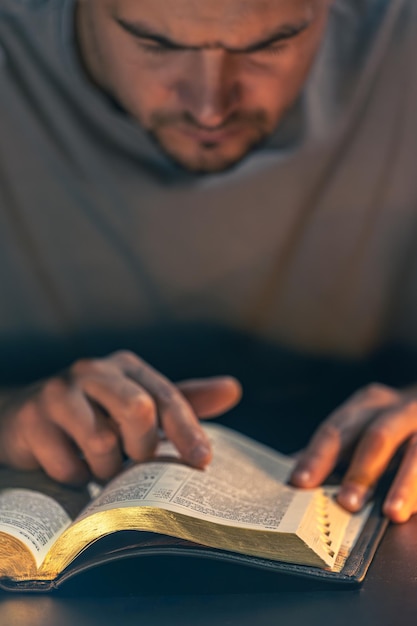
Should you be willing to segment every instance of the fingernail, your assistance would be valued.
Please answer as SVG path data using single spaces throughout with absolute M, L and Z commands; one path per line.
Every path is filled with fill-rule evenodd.
M 296 469 L 293 473 L 291 477 L 291 481 L 295 483 L 297 483 L 297 485 L 304 485 L 308 484 L 311 480 L 311 473 L 309 470 L 305 469 Z
M 346 508 L 354 512 L 358 511 L 362 506 L 364 502 L 365 496 L 365 492 L 363 493 L 358 492 L 358 490 L 353 488 L 342 488 L 337 498 L 340 504 Z
M 195 466 L 202 467 L 206 465 L 209 461 L 211 456 L 211 450 L 209 446 L 205 444 L 199 444 L 190 452 L 189 459 L 190 463 Z
M 404 505 L 404 500 L 401 498 L 397 498 L 396 500 L 392 500 L 389 502 L 387 502 L 387 504 L 389 507 L 389 508 L 394 510 L 395 511 L 401 511 Z
M 411 512 L 406 500 L 400 497 L 388 501 L 384 504 L 383 511 L 388 518 L 395 523 L 403 523 L 409 520 L 411 516 Z
M 398 512 L 402 511 L 403 508 L 405 503 L 403 498 L 399 498 L 388 501 L 385 506 L 390 509 L 391 512 Z

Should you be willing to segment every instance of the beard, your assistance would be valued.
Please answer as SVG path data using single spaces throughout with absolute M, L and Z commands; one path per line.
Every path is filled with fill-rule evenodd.
M 175 114 L 160 112 L 153 113 L 146 129 L 150 138 L 176 166 L 197 174 L 207 174 L 226 171 L 232 168 L 242 161 L 247 155 L 257 148 L 271 135 L 275 128 L 263 110 L 249 113 L 236 113 L 232 115 L 222 124 L 215 128 L 207 128 L 197 123 L 189 113 Z M 223 132 L 231 134 L 230 139 L 220 140 L 204 140 L 192 139 L 184 134 L 181 138 L 181 129 L 190 132 L 219 133 Z

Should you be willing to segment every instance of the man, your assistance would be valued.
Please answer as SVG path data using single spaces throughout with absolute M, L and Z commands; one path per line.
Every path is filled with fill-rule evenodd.
M 170 350 L 166 328 L 180 338 L 183 327 L 235 329 L 250 338 L 312 354 L 359 358 L 390 342 L 412 343 L 415 335 L 415 262 L 417 122 L 416 56 L 417 13 L 413 0 L 31 0 L 0 0 L 0 194 L 2 298 L 0 321 L 3 372 L 24 371 L 41 378 L 48 351 L 60 350 L 61 362 L 76 361 L 62 372 L 4 395 L 0 435 L 0 461 L 23 469 L 43 467 L 55 480 L 81 482 L 91 474 L 106 480 L 121 468 L 123 454 L 140 461 L 153 453 L 160 425 L 188 462 L 202 468 L 210 461 L 210 445 L 197 419 L 218 414 L 237 403 L 241 386 L 231 377 L 202 378 L 175 384 L 145 362 L 146 340 L 134 352 L 116 351 L 95 360 L 78 360 L 100 335 L 121 337 L 125 328 Z M 405 443 L 405 453 L 383 507 L 390 520 L 404 522 L 417 510 L 417 405 L 413 393 L 373 384 L 355 395 L 323 423 L 300 459 L 292 479 L 297 486 L 312 487 L 324 480 L 346 450 L 356 447 L 338 497 L 341 504 L 354 512 L 363 506 L 398 449 Z M 192 348 L 191 341 L 181 343 L 181 351 Z M 195 363 L 206 358 L 196 348 Z

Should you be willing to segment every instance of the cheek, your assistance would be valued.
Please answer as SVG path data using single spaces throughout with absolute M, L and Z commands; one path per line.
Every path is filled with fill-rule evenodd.
M 294 102 L 298 96 L 302 88 L 303 80 L 299 80 L 292 69 L 284 70 L 283 66 L 277 66 L 274 71 L 271 71 L 268 77 L 261 78 L 254 76 L 248 79 L 242 84 L 245 92 L 244 107 L 249 110 L 256 110 L 263 111 L 271 121 L 276 122 Z
M 154 110 L 160 108 L 164 108 L 168 102 L 169 94 L 164 82 L 154 73 L 144 68 L 138 63 L 123 63 L 118 66 L 113 68 L 114 72 L 112 81 L 114 94 L 124 107 L 135 117 L 139 117 L 141 121 L 145 121 L 146 117 Z
M 256 81 L 255 76 L 252 86 L 252 92 L 254 97 L 266 108 L 277 116 L 283 114 L 295 101 L 303 89 L 309 73 L 314 62 L 316 50 L 312 51 L 311 48 L 290 51 L 286 54 L 277 58 L 276 62 L 272 63 L 267 74 L 263 80 Z

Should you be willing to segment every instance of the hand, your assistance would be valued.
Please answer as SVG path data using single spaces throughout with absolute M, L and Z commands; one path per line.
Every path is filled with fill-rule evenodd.
M 234 378 L 224 377 L 192 380 L 174 384 L 131 352 L 117 352 L 106 358 L 94 360 L 81 360 L 60 375 L 13 394 L 0 408 L 0 462 L 16 468 L 29 470 L 41 467 L 53 478 L 60 482 L 74 484 L 85 482 L 92 474 L 98 479 L 107 480 L 121 470 L 124 454 L 138 462 L 152 456 L 158 443 L 158 429 L 162 428 L 167 436 L 175 445 L 185 461 L 196 467 L 203 468 L 211 459 L 210 443 L 197 418 L 214 417 L 234 406 L 241 397 L 240 384 Z
M 338 501 L 343 507 L 352 512 L 359 511 L 371 496 L 378 481 L 384 473 L 397 451 L 405 444 L 405 449 L 399 468 L 383 505 L 384 514 L 392 521 L 398 523 L 407 521 L 417 510 L 417 393 L 397 391 L 379 384 L 374 384 L 354 395 L 331 415 L 318 429 L 306 449 L 302 452 L 291 478 L 292 484 L 299 487 L 312 488 L 321 484 L 334 469 L 345 453 L 354 448 L 353 455 L 338 494 Z

